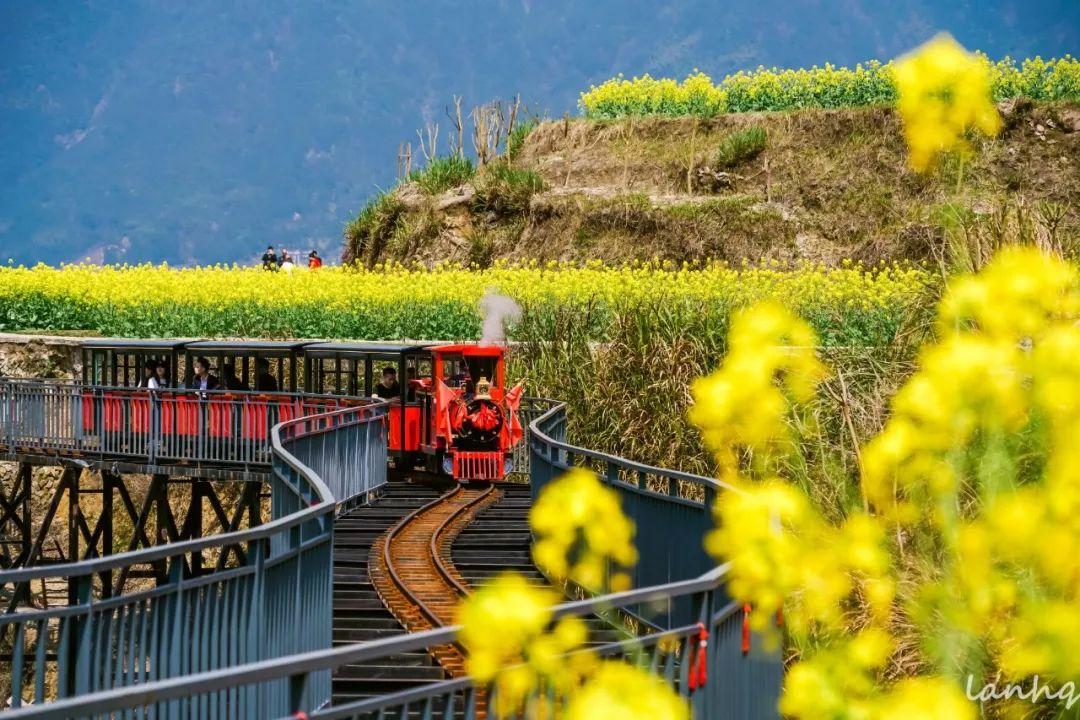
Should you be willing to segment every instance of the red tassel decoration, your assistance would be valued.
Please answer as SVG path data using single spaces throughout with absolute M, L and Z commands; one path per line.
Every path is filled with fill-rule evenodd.
M 743 607 L 742 638 L 742 653 L 744 656 L 750 653 L 750 631 L 749 616 L 751 611 L 751 607 L 749 603 L 745 603 Z
M 695 660 L 692 662 L 688 682 L 690 691 L 693 691 L 705 685 L 707 678 L 707 647 L 709 634 L 704 624 L 700 622 L 697 624 L 698 630 L 698 648 Z
M 782 606 L 777 609 L 776 616 L 776 625 L 778 628 L 783 626 L 784 623 Z

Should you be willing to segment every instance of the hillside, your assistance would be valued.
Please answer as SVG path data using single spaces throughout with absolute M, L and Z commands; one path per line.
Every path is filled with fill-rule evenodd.
M 827 4 L 806 0 L 775 6 L 683 0 L 643 3 L 603 2 L 389 3 L 375 0 L 244 3 L 192 2 L 8 2 L 0 2 L 0 128 L 0 262 L 57 264 L 91 258 L 96 262 L 163 262 L 187 265 L 255 261 L 269 242 L 334 255 L 343 225 L 366 199 L 393 183 L 395 148 L 427 121 L 446 121 L 444 108 L 454 94 L 473 104 L 522 93 L 537 113 L 575 113 L 579 91 L 620 71 L 680 77 L 696 67 L 717 77 L 759 65 L 798 67 L 826 61 L 843 64 L 896 57 L 941 28 L 994 57 L 1059 56 L 1080 47 L 1080 4 L 1038 0 L 997 12 L 976 5 L 913 0 Z
M 870 263 L 895 259 L 933 259 L 946 251 L 947 240 L 959 238 L 976 253 L 1015 236 L 1054 245 L 1070 252 L 1080 241 L 1080 104 L 1002 103 L 1005 130 L 994 140 L 973 138 L 973 150 L 962 162 L 952 157 L 935 173 L 921 177 L 907 169 L 900 124 L 893 110 L 882 108 L 734 114 L 710 118 L 643 118 L 620 120 L 567 119 L 540 123 L 504 158 L 479 169 L 473 180 L 442 192 L 431 192 L 415 181 L 402 184 L 360 217 L 365 227 L 348 231 L 344 257 L 372 264 L 379 261 L 475 263 L 483 267 L 496 260 L 627 261 L 657 257 L 677 262 L 719 258 L 735 263 L 745 260 L 816 261 L 832 265 L 847 257 Z

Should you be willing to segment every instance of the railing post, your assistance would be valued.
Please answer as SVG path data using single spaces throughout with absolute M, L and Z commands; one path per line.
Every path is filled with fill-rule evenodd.
M 674 477 L 669 477 L 668 482 L 668 495 L 671 497 L 681 497 L 679 484 L 679 480 Z
M 266 606 L 266 579 L 265 560 L 267 553 L 267 541 L 261 539 L 253 543 L 251 552 L 254 557 L 255 570 L 249 617 L 254 619 L 257 629 L 267 630 L 268 620 Z M 255 632 L 248 635 L 248 654 L 250 662 L 266 659 L 268 638 L 266 632 Z M 254 697 L 249 705 L 254 708 L 254 717 L 267 717 L 267 695 L 271 684 L 267 683 L 262 686 L 252 686 Z
M 183 571 L 184 560 L 182 555 L 171 559 L 167 573 L 169 582 L 174 588 L 165 627 L 171 634 L 168 650 L 168 656 L 166 672 L 159 677 L 166 678 L 179 677 L 183 673 L 182 662 L 181 644 L 187 639 L 185 625 L 183 621 L 186 611 L 184 605 Z M 180 720 L 181 716 L 180 700 L 172 700 L 167 703 L 167 717 L 171 720 Z
M 705 649 L 697 648 L 697 652 L 706 652 L 706 679 L 704 685 L 693 691 L 691 697 L 691 704 L 695 720 L 705 720 L 718 716 L 714 714 L 718 709 L 714 689 L 721 681 L 717 650 L 720 641 L 711 622 L 714 611 L 714 590 L 708 590 L 694 595 L 692 599 L 694 615 L 709 634 L 709 640 Z M 687 640 L 686 659 L 693 657 L 693 644 L 697 638 L 692 637 Z
M 69 646 L 69 654 L 61 662 L 66 661 L 67 667 L 59 670 L 67 676 L 66 688 L 72 690 L 71 695 L 78 696 L 89 691 L 89 674 L 91 663 L 91 641 L 94 623 L 93 608 L 91 601 L 92 575 L 84 575 L 72 580 L 69 584 L 71 605 L 85 606 L 84 614 L 72 617 L 70 632 L 73 640 Z

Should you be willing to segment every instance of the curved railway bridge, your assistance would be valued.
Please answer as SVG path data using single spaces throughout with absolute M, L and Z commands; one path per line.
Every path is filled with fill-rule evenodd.
M 530 560 L 527 512 L 534 496 L 568 467 L 587 466 L 620 494 L 624 510 L 636 523 L 640 560 L 633 572 L 635 590 L 562 603 L 555 614 L 586 617 L 594 651 L 644 665 L 689 699 L 696 718 L 775 718 L 782 663 L 746 632 L 746 610 L 726 597 L 724 567 L 716 568 L 701 548 L 701 539 L 712 523 L 708 505 L 722 486 L 710 479 L 642 465 L 567 443 L 565 405 L 537 398 L 523 402 L 528 438 L 515 457 L 514 482 L 462 487 L 422 473 L 388 471 L 385 404 L 355 398 L 336 404 L 323 396 L 295 396 L 289 417 L 276 416 L 276 425 L 215 434 L 208 417 L 205 431 L 178 444 L 136 429 L 161 427 L 137 391 L 114 397 L 112 423 L 90 422 L 85 403 L 98 389 L 60 382 L 0 380 L 0 458 L 13 468 L 0 487 L 0 680 L 9 718 L 464 718 L 485 717 L 490 688 L 477 687 L 466 674 L 452 611 L 457 600 L 492 574 L 509 568 L 546 583 Z M 699 667 L 701 627 L 708 629 L 704 682 L 690 682 L 691 665 Z

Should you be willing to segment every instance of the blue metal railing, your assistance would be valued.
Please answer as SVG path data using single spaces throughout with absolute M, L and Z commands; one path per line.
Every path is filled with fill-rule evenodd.
M 566 404 L 550 401 L 533 401 L 536 417 L 529 425 L 530 477 L 533 496 L 537 497 L 547 484 L 573 466 L 593 470 L 604 483 L 619 492 L 624 513 L 635 522 L 639 561 L 631 571 L 634 587 L 648 587 L 700 577 L 716 565 L 703 548 L 703 538 L 713 526 L 711 507 L 717 493 L 733 489 L 714 479 L 646 465 L 566 443 Z M 646 607 L 636 609 L 638 617 L 657 627 L 668 628 L 688 622 L 694 615 L 694 608 L 687 597 L 664 608 L 663 614 Z
M 365 419 L 357 408 L 291 422 L 276 428 L 273 444 L 274 522 L 230 536 L 228 542 L 252 545 L 251 562 L 198 579 L 184 579 L 180 559 L 198 543 L 214 547 L 215 537 L 152 549 L 177 569 L 166 586 L 149 591 L 180 598 L 171 605 L 164 603 L 124 636 L 128 644 L 99 640 L 115 636 L 102 621 L 84 620 L 75 636 L 91 638 L 89 658 L 102 660 L 120 682 L 81 682 L 85 692 L 73 697 L 70 689 L 54 701 L 9 712 L 10 718 L 153 717 L 257 718 L 285 717 L 302 710 L 314 719 L 477 718 L 481 694 L 468 678 L 437 682 L 399 692 L 328 708 L 330 674 L 334 669 L 447 644 L 456 638 L 457 627 L 329 648 L 332 513 L 325 498 L 362 494 L 367 486 L 354 477 L 386 468 L 374 459 L 385 450 L 385 434 L 372 437 L 381 408 L 373 408 Z M 710 525 L 709 501 L 725 487 L 710 479 L 653 468 L 567 444 L 565 407 L 552 401 L 534 400 L 526 404 L 530 425 L 526 462 L 535 493 L 564 469 L 578 464 L 593 468 L 622 496 L 624 509 L 637 521 L 640 561 L 635 578 L 640 589 L 569 603 L 556 607 L 556 616 L 621 612 L 646 617 L 645 635 L 605 645 L 597 652 L 648 667 L 691 703 L 695 718 L 775 718 L 782 674 L 780 658 L 755 638 L 744 648 L 744 614 L 724 592 L 727 567 L 714 568 L 699 543 Z M 710 633 L 707 683 L 693 690 L 687 678 L 703 625 Z M 109 562 L 127 562 L 120 555 L 66 567 L 75 577 L 91 577 Z M 83 604 L 61 610 L 83 618 L 99 609 L 91 595 Z M 141 654 L 143 628 L 154 628 L 153 659 Z M 0 574 L 0 582 L 33 580 L 35 569 Z M 12 618 L 6 625 L 23 627 L 21 638 L 33 633 L 29 625 Z M 209 585 L 216 589 L 194 599 L 184 594 Z M 89 672 L 92 680 L 109 674 L 93 663 Z M 123 655 L 135 635 L 136 654 Z M 183 613 L 197 602 L 202 613 Z M 42 652 L 28 644 L 24 656 Z M 551 699 L 548 687 L 536 691 Z M 112 599 L 126 605 L 129 596 Z
M 287 421 L 272 429 L 271 521 L 258 527 L 66 564 L 19 569 L 0 573 L 0 591 L 11 600 L 6 613 L 0 615 L 0 677 L 10 678 L 12 705 L 19 708 L 24 697 L 43 708 L 63 699 L 117 691 L 297 653 L 331 647 L 333 517 L 339 502 L 367 495 L 386 481 L 385 403 L 371 403 Z M 200 716 L 270 717 L 294 707 L 317 707 L 329 701 L 329 673 L 313 673 L 302 683 L 271 680 L 243 689 L 151 703 L 141 709 L 154 717 L 181 718 Z M 42 608 L 31 605 L 30 583 L 60 580 L 70 588 L 68 605 Z M 195 553 L 227 553 L 232 547 L 245 549 L 212 573 L 197 576 L 191 572 Z M 167 581 L 154 584 L 129 571 L 157 563 L 168 566 Z M 115 571 L 127 577 L 121 588 L 111 588 L 108 580 Z
M 76 454 L 85 460 L 131 460 L 147 465 L 182 462 L 198 466 L 267 467 L 271 462 L 270 430 L 276 423 L 369 403 L 367 399 L 296 393 L 264 393 L 222 390 L 204 391 L 177 389 L 155 390 L 90 386 L 52 381 L 0 380 L 0 448 L 23 454 Z
M 646 604 L 661 604 L 685 598 L 698 607 L 700 621 L 711 631 L 707 652 L 707 682 L 699 688 L 690 689 L 688 660 L 697 647 L 701 627 L 694 623 L 593 649 L 604 657 L 622 659 L 653 671 L 690 703 L 696 720 L 719 718 L 775 719 L 781 676 L 777 655 L 765 651 L 756 640 L 749 653 L 742 652 L 742 609 L 730 603 L 719 604 L 719 593 L 727 572 L 724 566 L 695 579 L 559 605 L 555 610 L 556 617 L 571 615 L 581 616 Z M 453 641 L 460 628 L 446 628 L 272 659 L 225 670 L 212 670 L 170 680 L 150 682 L 63 700 L 44 706 L 9 713 L 11 719 L 36 718 L 43 720 L 124 715 L 165 705 L 233 693 L 239 696 L 271 686 L 301 688 L 334 669 L 351 664 L 374 664 L 382 658 L 433 648 Z M 404 691 L 330 707 L 304 706 L 302 698 L 275 714 L 245 714 L 240 706 L 189 706 L 191 717 L 288 717 L 302 709 L 313 719 L 392 720 L 419 717 L 431 720 L 476 720 L 480 706 L 476 687 L 466 678 L 431 683 Z M 534 694 L 558 701 L 546 687 Z

